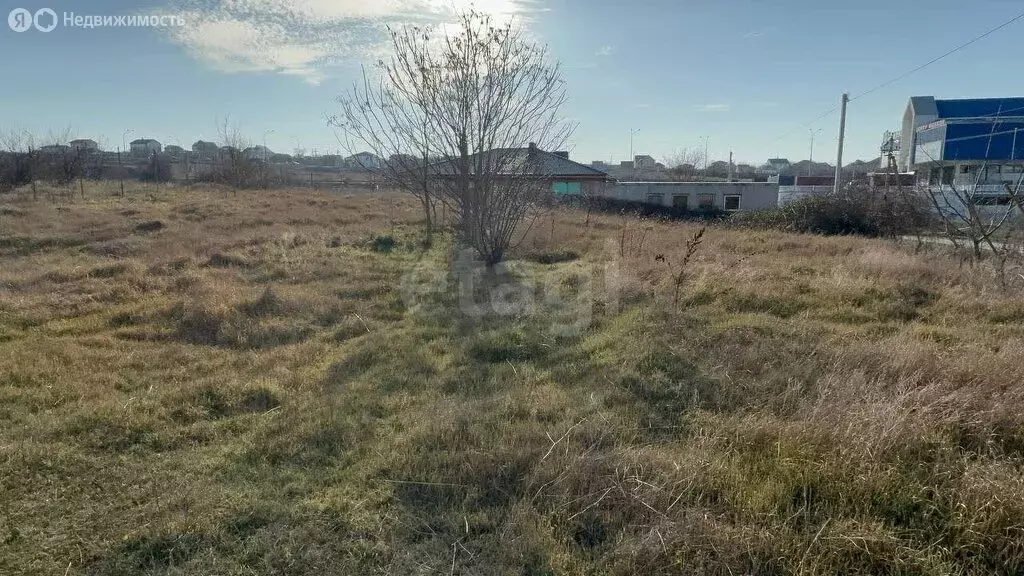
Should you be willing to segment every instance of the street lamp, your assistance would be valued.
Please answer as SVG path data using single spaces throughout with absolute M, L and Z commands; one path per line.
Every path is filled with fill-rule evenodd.
M 705 180 L 707 179 L 708 159 L 708 145 L 710 136 L 706 136 L 708 135 L 702 137 L 704 141 L 704 147 L 703 170 L 703 176 Z
M 275 131 L 272 129 L 268 129 L 264 131 L 263 138 L 263 146 L 264 162 L 266 163 L 268 160 L 268 150 L 266 144 L 266 138 L 268 133 L 272 133 Z
M 813 162 L 813 158 L 814 140 L 815 134 L 822 131 L 820 128 L 816 130 L 814 129 L 809 129 L 810 137 L 810 148 L 808 170 L 808 176 L 812 175 Z
M 630 161 L 632 166 L 634 178 L 636 173 L 636 169 L 634 151 L 634 135 L 640 131 L 640 129 L 630 129 Z

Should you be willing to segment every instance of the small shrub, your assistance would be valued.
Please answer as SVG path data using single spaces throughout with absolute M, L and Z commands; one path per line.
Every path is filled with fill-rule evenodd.
M 113 278 L 122 274 L 123 274 L 129 270 L 129 266 L 124 264 L 113 264 L 115 265 L 102 266 L 92 270 L 87 274 L 91 278 L 99 278 L 104 279 Z
M 243 259 L 239 257 L 218 252 L 216 252 L 209 257 L 208 265 L 212 267 L 224 268 L 229 267 L 242 267 L 247 266 L 248 263 Z
M 254 301 L 241 304 L 238 310 L 249 317 L 259 317 L 270 316 L 283 313 L 287 311 L 288 307 L 287 303 L 271 288 L 267 287 L 263 292 L 259 298 Z
M 135 231 L 141 233 L 149 233 L 156 232 L 162 230 L 165 226 L 161 221 L 157 220 L 152 220 L 139 223 L 134 228 Z
M 537 253 L 532 253 L 526 256 L 527 260 L 547 265 L 578 260 L 580 256 L 577 252 L 569 250 L 561 251 Z
M 379 236 L 374 238 L 371 244 L 372 250 L 376 252 L 389 253 L 396 247 L 396 241 L 392 236 L 388 235 L 389 236 Z

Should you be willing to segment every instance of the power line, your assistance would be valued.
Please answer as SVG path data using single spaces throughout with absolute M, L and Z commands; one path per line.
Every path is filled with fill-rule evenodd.
M 808 127 L 822 119 L 836 112 L 839 107 L 835 106 L 826 112 L 809 121 L 802 124 L 793 130 L 771 140 L 766 142 L 766 144 L 770 144 L 788 137 Z
M 1021 13 L 989 30 L 929 61 L 880 84 L 849 99 L 848 103 L 886 87 L 907 77 L 963 49 L 1024 18 L 1024 12 Z M 839 107 L 835 106 L 826 112 L 782 135 L 765 142 L 766 145 L 779 141 L 799 132 L 822 119 L 836 112 Z
M 1024 17 L 1024 11 L 1014 17 L 970 40 L 923 64 L 855 96 L 850 99 L 851 102 L 878 90 L 888 86 L 913 74 L 957 52 L 1016 22 Z

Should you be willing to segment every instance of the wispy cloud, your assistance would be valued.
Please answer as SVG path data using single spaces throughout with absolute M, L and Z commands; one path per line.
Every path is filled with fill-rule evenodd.
M 765 34 L 763 31 L 749 31 L 743 34 L 742 33 L 742 38 L 747 39 L 753 39 L 761 37 Z
M 182 45 L 196 58 L 225 73 L 266 72 L 295 76 L 309 83 L 319 84 L 332 66 L 357 61 L 372 61 L 386 54 L 388 47 L 387 26 L 407 23 L 434 24 L 442 27 L 453 22 L 458 12 L 473 7 L 503 21 L 515 15 L 518 23 L 528 22 L 526 16 L 533 10 L 522 0 L 305 0 L 180 0 L 174 9 L 185 18 L 186 26 L 170 28 L 171 39 Z
M 652 105 L 648 103 L 637 103 L 632 106 L 633 108 L 638 109 L 648 109 L 652 107 Z
M 596 56 L 603 57 L 611 56 L 615 52 L 615 47 L 611 45 L 606 45 L 599 48 L 595 53 Z
M 698 110 L 705 112 L 728 112 L 731 108 L 730 104 L 722 103 L 711 103 L 707 104 L 697 105 Z

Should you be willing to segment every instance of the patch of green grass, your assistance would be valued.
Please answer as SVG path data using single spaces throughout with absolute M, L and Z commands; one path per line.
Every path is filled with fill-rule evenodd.
M 526 260 L 546 265 L 575 261 L 579 259 L 580 255 L 576 251 L 567 250 L 565 251 L 543 252 L 530 252 L 525 257 Z
M 530 262 L 519 262 L 512 273 L 477 283 L 479 299 L 504 282 L 525 286 L 542 274 L 576 294 L 572 273 L 599 259 L 625 226 L 649 228 L 644 249 L 621 258 L 622 298 L 593 303 L 589 320 L 573 332 L 557 331 L 567 311 L 540 300 L 533 314 L 463 314 L 450 272 L 451 236 L 441 233 L 430 246 L 419 245 L 418 207 L 358 195 L 262 190 L 255 194 L 155 189 L 149 192 L 70 203 L 56 220 L 47 204 L 24 202 L 0 260 L 0 354 L 0 460 L 6 498 L 0 521 L 0 572 L 15 574 L 774 574 L 1018 574 L 1024 567 L 1023 501 L 1024 422 L 1017 410 L 1024 373 L 1016 357 L 1018 297 L 935 256 L 904 253 L 881 241 L 708 227 L 705 244 L 688 266 L 680 307 L 665 303 L 666 271 L 653 259 L 686 243 L 687 225 L 560 212 Z M 410 298 L 400 280 L 420 271 L 441 277 L 440 288 Z M 131 260 L 105 261 L 50 239 L 81 236 L 98 252 L 131 252 Z M 124 222 L 170 222 L 156 234 L 138 234 Z
M 799 299 L 793 297 L 764 295 L 749 293 L 736 293 L 730 292 L 722 298 L 724 308 L 729 312 L 752 313 L 760 313 L 785 318 L 790 318 L 808 308 L 808 304 Z

